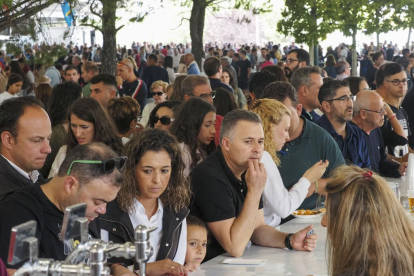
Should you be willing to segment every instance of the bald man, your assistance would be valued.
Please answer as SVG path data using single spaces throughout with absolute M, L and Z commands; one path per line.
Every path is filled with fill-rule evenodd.
M 359 92 L 356 96 L 356 99 L 354 103 L 354 115 L 352 122 L 356 125 L 363 131 L 365 140 L 368 147 L 368 150 L 371 163 L 371 168 L 378 173 L 387 177 L 401 177 L 406 170 L 407 166 L 406 162 L 399 164 L 396 162 L 388 160 L 387 157 L 386 150 L 380 128 L 383 124 L 385 114 L 387 114 L 382 97 L 377 92 L 364 90 Z
M 200 70 L 197 64 L 194 59 L 195 59 L 193 54 L 189 53 L 190 54 L 186 54 L 184 58 L 184 62 L 187 67 L 187 74 L 190 75 L 201 75 Z

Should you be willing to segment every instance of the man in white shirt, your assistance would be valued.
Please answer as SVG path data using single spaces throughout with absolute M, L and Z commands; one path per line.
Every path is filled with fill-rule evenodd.
M 50 119 L 45 111 L 40 106 L 37 101 L 30 97 L 20 97 L 7 100 L 0 106 L 0 131 L 1 143 L 0 148 L 1 152 L 0 159 L 0 202 L 5 194 L 29 185 L 36 183 L 42 183 L 43 179 L 40 175 L 37 170 L 43 167 L 45 161 L 47 156 L 51 151 L 49 144 L 49 140 L 52 132 Z

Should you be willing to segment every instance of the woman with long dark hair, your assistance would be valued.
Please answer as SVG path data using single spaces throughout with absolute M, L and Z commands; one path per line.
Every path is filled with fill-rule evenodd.
M 9 65 L 9 74 L 15 74 L 19 75 L 22 79 L 23 80 L 23 84 L 21 89 L 24 91 L 28 89 L 29 85 L 29 81 L 28 81 L 24 72 L 21 68 L 18 62 L 19 61 L 11 61 Z
M 186 253 L 187 235 L 186 218 L 189 212 L 187 207 L 190 203 L 190 188 L 188 180 L 183 174 L 184 166 L 181 155 L 181 151 L 175 138 L 167 132 L 157 129 L 148 129 L 134 136 L 124 147 L 123 154 L 128 157 L 124 172 L 123 183 L 115 201 L 108 204 L 106 214 L 100 216 L 101 236 L 102 240 L 109 240 L 117 243 L 134 242 L 134 229 L 139 225 L 144 225 L 148 227 L 158 227 L 151 235 L 149 239 L 154 251 L 146 267 L 147 275 L 163 275 L 167 274 L 184 275 L 188 271 L 183 267 Z M 128 272 L 122 265 L 114 265 L 112 269 L 112 275 L 118 275 L 122 272 Z M 110 260 L 110 262 L 131 264 L 131 260 Z
M 183 152 L 183 159 L 185 166 L 184 173 L 187 177 L 193 168 L 202 161 L 215 150 L 215 144 L 214 139 L 216 131 L 215 129 L 216 115 L 215 108 L 207 102 L 199 98 L 192 98 L 184 103 L 171 127 L 170 132 L 176 137 Z
M 216 114 L 224 117 L 227 113 L 235 109 L 236 109 L 240 108 L 236 102 L 234 95 L 230 92 L 223 88 L 218 88 L 214 91 L 216 91 L 216 95 L 213 100 L 213 104 L 216 110 Z
M 173 67 L 173 57 L 171 56 L 166 56 L 164 60 L 164 64 L 163 65 L 166 70 L 167 70 L 169 78 L 169 83 L 174 83 L 175 79 L 175 73 Z
M 51 96 L 49 100 L 47 112 L 51 121 L 52 133 L 50 140 L 51 153 L 48 154 L 44 165 L 39 171 L 45 179 L 48 177 L 51 168 L 60 148 L 65 144 L 65 140 L 69 130 L 68 115 L 68 111 L 71 105 L 76 101 L 81 98 L 82 89 L 80 85 L 74 82 L 67 82 L 60 84 L 58 84 L 53 88 Z
M 326 58 L 325 67 L 322 69 L 328 74 L 326 75 L 330 77 L 334 79 L 337 77 L 336 69 L 335 71 L 336 60 L 334 55 L 330 54 L 331 55 L 327 55 Z
M 244 95 L 242 90 L 236 85 L 235 78 L 231 71 L 226 68 L 223 68 L 223 70 L 221 80 L 224 83 L 232 87 L 234 92 L 234 97 L 237 104 L 240 108 L 243 108 L 245 105 L 247 101 L 245 95 Z
M 82 98 L 72 104 L 68 112 L 67 118 L 70 129 L 67 136 L 66 145 L 61 147 L 52 166 L 51 170 L 49 174 L 49 178 L 54 176 L 57 172 L 66 155 L 71 149 L 80 144 L 86 144 L 92 142 L 101 142 L 113 149 L 116 153 L 120 154 L 123 146 L 121 138 L 117 134 L 116 128 L 113 122 L 107 113 L 97 101 L 91 98 Z
M 174 82 L 173 85 L 173 91 L 171 95 L 172 96 L 167 99 L 170 100 L 178 101 L 182 101 L 184 100 L 180 90 L 181 90 L 181 85 L 183 81 L 187 76 L 188 75 L 180 75 L 176 77 Z
M 376 73 L 381 65 L 384 63 L 384 55 L 382 51 L 372 53 L 369 55 L 372 61 L 372 63 L 370 67 L 366 70 L 365 76 L 364 76 L 371 90 L 375 90 L 376 89 L 376 85 L 375 80 Z

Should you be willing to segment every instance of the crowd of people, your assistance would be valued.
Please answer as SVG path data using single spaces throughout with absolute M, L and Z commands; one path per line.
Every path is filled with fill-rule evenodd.
M 276 227 L 292 219 L 291 213 L 297 209 L 316 209 L 325 201 L 326 211 L 321 223 L 328 228 L 328 266 L 330 275 L 414 275 L 413 244 L 414 225 L 382 176 L 399 178 L 406 173 L 408 156 L 414 145 L 414 92 L 408 92 L 413 71 L 414 55 L 406 48 L 398 58 L 399 49 L 377 47 L 361 54 L 371 63 L 363 77 L 351 76 L 347 47 L 341 44 L 335 51 L 328 49 L 325 66 L 311 66 L 309 53 L 293 44 L 280 49 L 280 45 L 267 44 L 262 47 L 206 44 L 204 57 L 201 64 L 196 63 L 190 45 L 134 44 L 128 49 L 118 47 L 116 75 L 101 73 L 101 48 L 69 46 L 68 53 L 49 66 L 34 63 L 33 55 L 37 48 L 27 50 L 20 56 L 4 59 L 4 52 L 0 57 L 0 83 L 5 82 L 4 89 L 0 86 L 0 269 L 6 260 L 12 227 L 34 219 L 37 223 L 36 237 L 39 241 L 39 257 L 64 260 L 79 242 L 75 239 L 59 241 L 65 207 L 82 202 L 87 203 L 86 216 L 89 221 L 89 237 L 118 243 L 133 242 L 134 230 L 139 224 L 158 228 L 149 236 L 154 252 L 147 266 L 147 275 L 185 275 L 198 269 L 201 264 L 225 252 L 239 258 L 250 244 L 301 251 L 313 251 L 317 245 L 318 233 L 311 234 L 312 224 L 294 233 L 282 233 Z M 139 265 L 130 260 L 111 258 L 111 275 L 139 275 Z M 11 276 L 23 263 L 6 265 Z

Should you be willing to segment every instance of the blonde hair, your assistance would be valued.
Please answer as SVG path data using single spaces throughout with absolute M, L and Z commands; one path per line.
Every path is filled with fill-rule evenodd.
M 273 99 L 262 99 L 256 100 L 250 102 L 247 109 L 259 115 L 261 119 L 265 136 L 264 148 L 272 157 L 276 165 L 280 165 L 280 161 L 276 154 L 276 144 L 274 140 L 274 133 L 272 128 L 272 124 L 277 125 L 281 122 L 282 118 L 286 115 L 290 116 L 291 114 L 285 105 L 278 101 Z
M 161 80 L 157 81 L 156 81 L 151 84 L 150 91 L 151 91 L 156 88 L 159 87 L 161 87 L 163 92 L 165 93 L 166 91 L 166 89 L 169 84 L 163 81 L 159 81 Z
M 137 65 L 134 59 L 135 58 L 133 58 L 130 56 L 129 56 L 125 58 L 120 62 L 126 64 L 132 68 L 130 69 L 134 69 L 132 70 L 136 69 L 135 70 L 138 69 Z M 130 65 L 132 64 L 132 67 Z M 130 64 L 127 63 L 132 63 Z
M 414 275 L 414 227 L 413 223 L 406 213 L 401 204 L 384 179 L 374 174 L 370 177 L 366 175 L 367 171 L 355 166 L 341 166 L 334 171 L 331 179 L 327 184 L 325 189 L 327 194 L 326 203 L 326 215 L 328 226 L 328 237 L 327 242 L 329 275 L 354 275 L 369 276 Z

